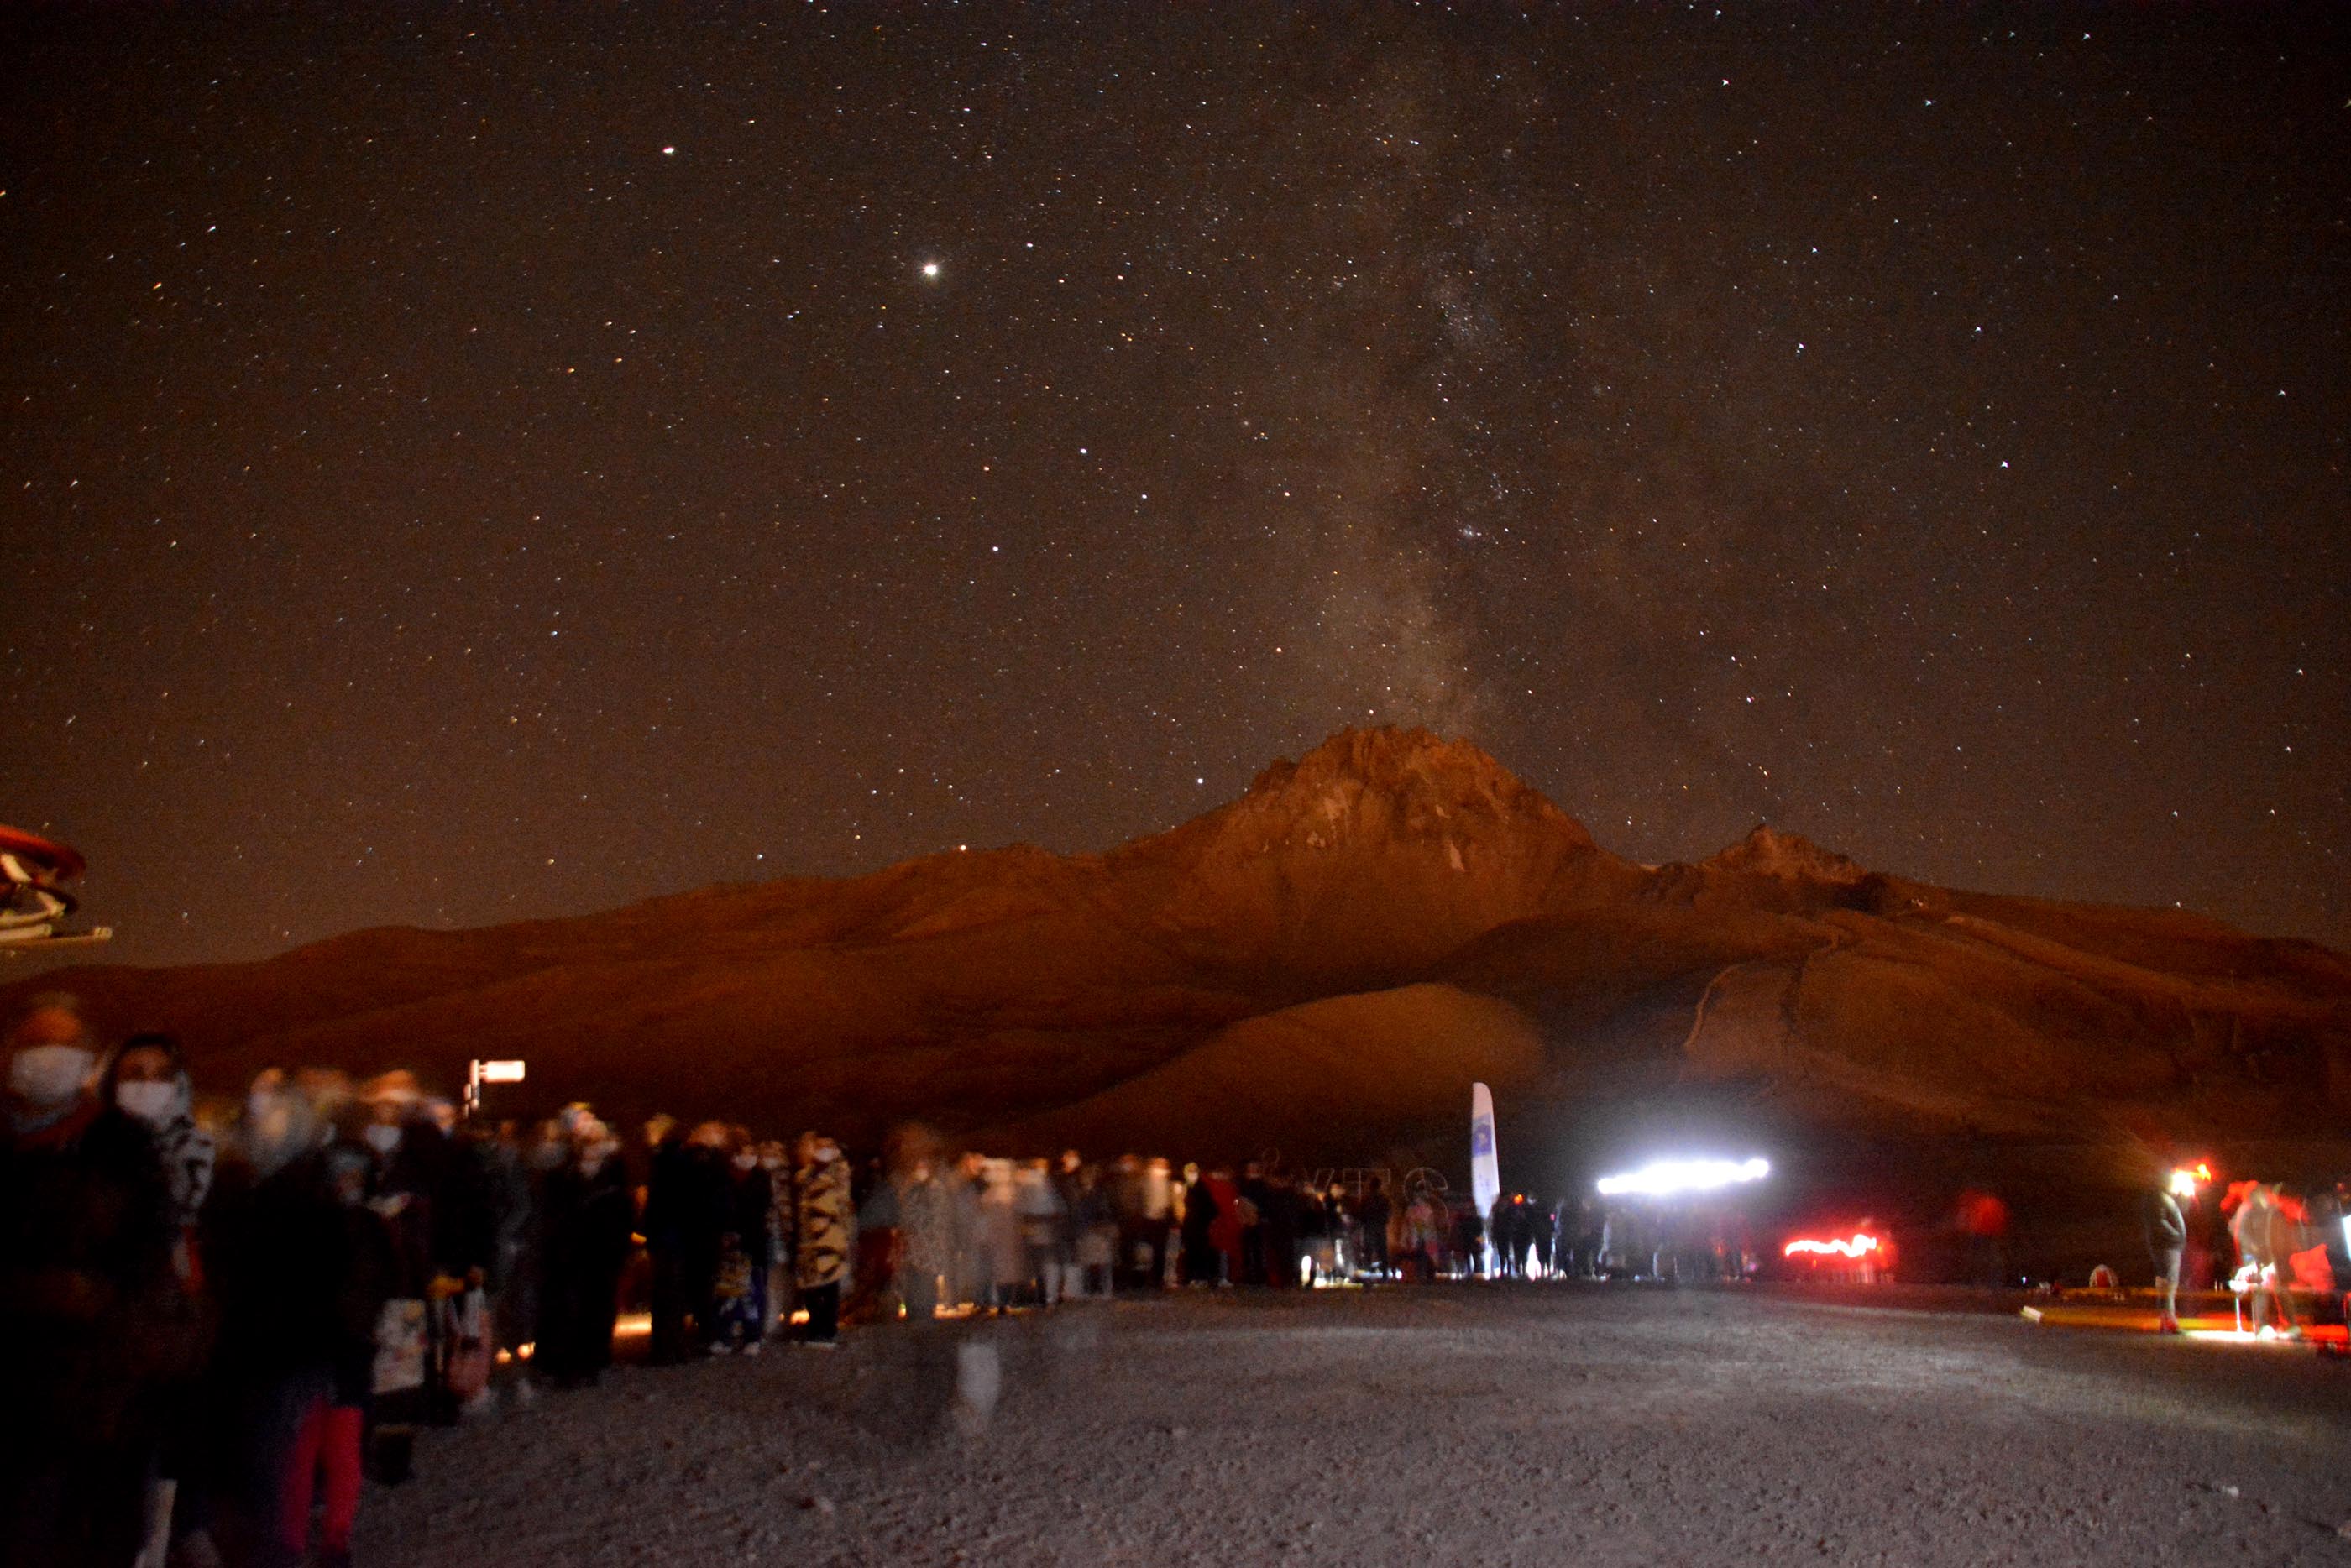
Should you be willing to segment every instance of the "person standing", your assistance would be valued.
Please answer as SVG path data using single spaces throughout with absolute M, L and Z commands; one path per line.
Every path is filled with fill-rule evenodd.
M 728 1159 L 729 1216 L 722 1244 L 727 1272 L 739 1272 L 739 1295 L 729 1293 L 726 1300 L 724 1330 L 716 1347 L 755 1355 L 760 1350 L 768 1314 L 769 1220 L 774 1198 L 770 1179 L 746 1129 L 737 1128 Z
M 801 1134 L 796 1147 L 794 1276 L 808 1316 L 803 1342 L 811 1347 L 831 1348 L 837 1343 L 841 1289 L 847 1275 L 853 1237 L 853 1214 L 850 1172 L 837 1143 L 812 1131 Z
M 955 1273 L 954 1194 L 935 1175 L 928 1154 L 916 1154 L 908 1168 L 893 1177 L 897 1194 L 896 1210 L 901 1236 L 900 1281 L 909 1323 L 932 1323 L 941 1300 L 943 1282 Z
M 228 1462 L 222 1499 L 223 1543 L 234 1562 L 275 1564 L 298 1562 L 309 1535 L 309 1501 L 320 1470 L 327 1471 L 325 1553 L 344 1551 L 359 1500 L 361 1421 L 356 1415 L 374 1396 L 377 1318 L 408 1268 L 396 1245 L 397 1209 L 387 1217 L 371 1199 L 381 1149 L 351 1142 L 334 1145 L 315 1096 L 273 1069 L 256 1076 L 204 1222 L 204 1252 L 220 1322 L 211 1377 Z
M 162 1168 L 144 1121 L 93 1096 L 99 1054 L 74 1000 L 63 995 L 36 999 L 5 1035 L 5 1135 L 0 1135 L 0 1537 L 12 1563 L 28 1567 L 131 1563 L 146 1536 L 146 1481 L 157 1438 L 144 1397 L 169 1362 L 167 1300 L 172 1289 L 173 1211 Z
M 535 1368 L 559 1389 L 591 1386 L 611 1363 L 620 1278 L 630 1251 L 633 1207 L 618 1143 L 601 1122 L 588 1116 L 573 1126 L 564 1161 L 546 1173 L 541 1189 L 538 1247 L 540 1272 Z
M 185 1375 L 163 1379 L 153 1394 L 160 1448 L 146 1495 L 147 1532 L 140 1560 L 141 1567 L 163 1563 L 172 1538 L 175 1509 L 183 1525 L 205 1519 L 195 1345 L 204 1337 L 199 1328 L 203 1291 L 197 1223 L 213 1182 L 216 1156 L 214 1138 L 193 1120 L 193 1087 L 178 1044 L 169 1034 L 145 1033 L 132 1037 L 110 1060 L 99 1080 L 98 1099 L 141 1123 L 153 1139 L 169 1200 L 172 1246 L 172 1298 L 180 1337 L 190 1348 Z
M 1216 1227 L 1220 1215 L 1220 1205 L 1197 1165 L 1186 1165 L 1181 1222 L 1183 1280 L 1187 1286 L 1204 1286 L 1217 1283 L 1221 1276 L 1219 1254 L 1216 1242 Z
M 1353 1215 L 1359 1232 L 1359 1272 L 1375 1279 L 1385 1277 L 1390 1266 L 1389 1235 L 1392 1204 L 1385 1174 L 1374 1174 Z
M 2176 1298 L 2187 1235 L 2186 1219 L 2179 1203 L 2181 1178 L 2185 1178 L 2186 1195 L 2192 1200 L 2194 1181 L 2186 1172 L 2174 1172 L 2165 1184 L 2147 1193 L 2144 1220 L 2147 1242 L 2153 1262 L 2159 1305 L 2158 1333 L 2176 1334 L 2182 1331 L 2176 1313 Z

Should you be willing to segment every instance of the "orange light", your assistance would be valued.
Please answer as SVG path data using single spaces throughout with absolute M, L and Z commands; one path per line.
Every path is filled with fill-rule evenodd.
M 1783 1257 L 1804 1255 L 1826 1257 L 1831 1256 L 1856 1259 L 1880 1249 L 1879 1240 L 1869 1233 L 1857 1231 L 1849 1239 L 1833 1239 L 1825 1241 L 1801 1239 L 1789 1241 L 1783 1249 Z

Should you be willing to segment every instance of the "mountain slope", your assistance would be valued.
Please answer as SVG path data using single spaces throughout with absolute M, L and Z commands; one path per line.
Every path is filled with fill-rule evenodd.
M 1176 828 L 1099 855 L 1060 857 L 1025 846 L 914 860 L 863 877 L 712 888 L 590 916 L 458 932 L 358 931 L 251 965 L 55 971 L 13 991 L 75 990 L 110 1029 L 172 1029 L 216 1087 L 272 1062 L 414 1067 L 449 1086 L 472 1056 L 524 1056 L 532 1065 L 517 1109 L 586 1097 L 623 1116 L 659 1108 L 781 1127 L 819 1123 L 862 1140 L 910 1116 L 1030 1147 L 1066 1141 L 1240 1156 L 1273 1145 L 1344 1164 L 1408 1146 L 1450 1159 L 1468 1081 L 1485 1077 L 1537 1147 L 1567 1148 L 1676 1106 L 1816 1147 L 2335 1137 L 2351 1112 L 2351 959 L 2306 943 L 2261 941 L 2201 918 L 1950 891 L 1892 877 L 1767 827 L 1706 860 L 1650 869 L 1624 861 L 1480 750 L 1416 732 L 1344 731 L 1302 759 L 1270 767 L 1241 798 Z

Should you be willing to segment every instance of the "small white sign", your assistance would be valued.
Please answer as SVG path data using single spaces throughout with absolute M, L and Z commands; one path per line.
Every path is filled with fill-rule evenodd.
M 525 1080 L 527 1064 L 522 1060 L 481 1061 L 477 1064 L 477 1081 L 484 1083 L 518 1083 Z

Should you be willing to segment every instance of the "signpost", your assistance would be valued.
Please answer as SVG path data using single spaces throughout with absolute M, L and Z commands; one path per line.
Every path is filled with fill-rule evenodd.
M 526 1080 L 526 1062 L 519 1059 L 497 1060 L 477 1060 L 470 1061 L 468 1082 L 465 1097 L 465 1111 L 469 1118 L 480 1106 L 482 1086 L 487 1084 L 519 1083 Z

